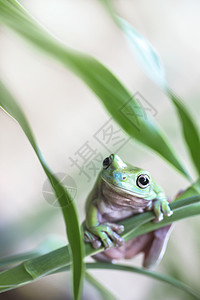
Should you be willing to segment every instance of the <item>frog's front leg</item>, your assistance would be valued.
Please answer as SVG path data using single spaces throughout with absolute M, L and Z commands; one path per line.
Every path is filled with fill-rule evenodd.
M 158 198 L 153 201 L 153 210 L 155 214 L 156 218 L 155 218 L 154 222 L 159 222 L 163 220 L 163 214 L 167 216 L 171 216 L 173 213 L 169 206 L 169 204 L 166 197 L 163 197 L 163 195 L 158 196 Z
M 115 246 L 121 246 L 124 242 L 123 238 L 118 234 L 123 233 L 124 229 L 123 225 L 120 225 L 108 222 L 100 224 L 98 216 L 99 214 L 97 207 L 95 205 L 91 205 L 87 213 L 85 225 L 86 229 L 84 233 L 84 238 L 86 242 L 91 242 L 92 246 L 97 249 L 98 248 L 103 244 L 105 248 L 108 248 L 112 246 L 114 241 Z

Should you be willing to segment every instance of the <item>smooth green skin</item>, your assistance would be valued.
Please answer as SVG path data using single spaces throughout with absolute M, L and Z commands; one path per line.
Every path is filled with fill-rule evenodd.
M 104 199 L 102 191 L 104 189 L 105 183 L 110 187 L 114 193 L 113 195 L 120 195 L 122 209 L 126 202 L 127 196 L 139 198 L 142 204 L 142 199 L 150 201 L 147 207 L 142 211 L 134 212 L 138 213 L 149 210 L 154 210 L 155 218 L 154 222 L 160 222 L 163 218 L 163 214 L 169 216 L 173 213 L 170 209 L 168 202 L 163 190 L 156 182 L 148 171 L 135 167 L 122 161 L 122 160 L 118 155 L 112 154 L 110 156 L 112 163 L 106 168 L 101 171 L 93 189 L 88 198 L 86 206 L 85 237 L 85 241 L 90 242 L 94 248 L 99 248 L 103 242 L 104 248 L 108 248 L 112 246 L 114 241 L 116 246 L 120 246 L 123 244 L 124 240 L 118 235 L 124 231 L 123 226 L 113 223 L 108 218 L 108 222 L 100 223 L 99 218 L 102 213 L 101 208 Z M 150 182 L 148 186 L 144 188 L 140 188 L 137 184 L 137 177 L 142 174 L 148 175 L 150 179 Z M 124 219 L 130 215 L 132 208 L 127 210 L 127 215 L 120 216 L 120 210 L 116 217 L 116 221 Z M 110 199 L 110 207 L 107 199 L 108 210 L 112 209 L 113 205 L 113 199 Z M 104 207 L 104 214 L 105 212 L 105 205 Z

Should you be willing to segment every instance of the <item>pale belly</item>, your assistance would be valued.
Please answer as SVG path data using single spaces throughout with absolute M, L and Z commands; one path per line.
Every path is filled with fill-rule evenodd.
M 108 221 L 109 222 L 113 222 L 118 221 L 139 213 L 142 213 L 147 210 L 147 209 L 152 202 L 141 198 L 138 198 L 129 194 L 125 192 L 117 192 L 116 189 L 112 189 L 111 187 L 104 183 L 103 182 L 102 187 L 102 188 L 99 195 L 99 200 L 97 204 L 99 215 L 99 219 L 100 223 Z
M 116 206 L 112 204 L 102 201 L 98 204 L 99 218 L 100 223 L 105 222 L 116 222 L 132 216 L 139 213 L 143 213 L 146 209 L 148 207 L 130 207 Z

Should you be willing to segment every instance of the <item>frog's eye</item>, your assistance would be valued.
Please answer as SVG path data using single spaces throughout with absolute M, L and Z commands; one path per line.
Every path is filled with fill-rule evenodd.
M 147 187 L 149 185 L 150 181 L 150 179 L 148 175 L 142 174 L 140 175 L 139 175 L 136 182 L 138 186 L 139 187 L 143 189 Z
M 103 164 L 103 168 L 105 169 L 109 167 L 112 162 L 112 159 L 109 157 L 108 157 L 104 159 Z

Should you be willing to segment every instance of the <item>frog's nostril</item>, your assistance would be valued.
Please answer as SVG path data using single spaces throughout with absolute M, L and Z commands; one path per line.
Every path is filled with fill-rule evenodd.
M 114 178 L 117 179 L 121 179 L 121 173 L 117 172 L 113 174 Z

